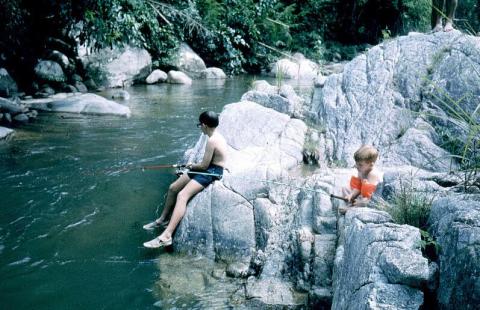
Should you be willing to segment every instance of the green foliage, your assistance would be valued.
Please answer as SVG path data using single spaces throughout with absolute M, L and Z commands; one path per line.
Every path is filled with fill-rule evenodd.
M 480 32 L 480 0 L 461 0 L 463 1 L 458 1 L 458 5 L 454 19 L 455 26 L 469 34 L 474 35 Z
M 277 67 L 276 75 L 275 76 L 277 91 L 280 92 L 280 88 L 282 87 L 285 77 L 285 68 L 282 67 L 282 66 L 278 66 L 280 67 Z
M 466 93 L 459 98 L 454 98 L 444 89 L 432 81 L 430 77 L 425 77 L 422 84 L 425 90 L 432 89 L 426 92 L 431 94 L 432 100 L 433 111 L 426 115 L 431 121 L 440 137 L 440 146 L 453 154 L 452 160 L 460 164 L 460 171 L 463 173 L 464 179 L 463 185 L 466 192 L 473 186 L 480 188 L 480 103 L 477 97 L 470 93 Z M 433 70 L 449 53 L 451 48 L 446 47 L 433 57 L 431 66 L 428 70 L 428 74 L 431 74 Z M 465 67 L 480 80 L 480 73 L 477 66 L 472 63 L 466 63 Z M 477 103 L 474 109 L 472 104 Z
M 170 54 L 178 45 L 178 39 L 175 35 L 174 30 L 169 24 L 161 24 L 158 19 L 158 15 L 157 11 L 150 2 L 138 0 L 106 0 L 94 2 L 85 11 L 84 16 L 85 26 L 80 38 L 89 44 L 97 48 L 118 45 L 125 43 L 145 48 L 151 52 L 155 59 L 167 60 Z
M 398 0 L 394 2 L 398 3 L 397 4 L 396 9 L 399 10 L 400 14 L 399 28 L 394 32 L 397 34 L 405 34 L 410 31 L 414 31 L 425 32 L 429 31 L 431 26 L 431 20 L 432 0 Z
M 20 85 L 24 89 L 29 86 L 33 75 L 33 70 L 25 70 L 25 68 L 32 68 L 40 57 L 44 56 L 46 43 L 49 37 L 63 38 L 62 32 L 67 29 L 70 24 L 78 18 L 77 9 L 81 4 L 68 1 L 42 0 L 33 1 L 21 0 L 1 0 L 0 5 L 0 67 L 6 67 L 9 72 Z
M 433 200 L 433 198 L 428 196 L 424 193 L 419 192 L 414 188 L 413 179 L 407 180 L 401 180 L 399 191 L 395 193 L 390 206 L 388 206 L 387 210 L 397 224 L 407 224 L 425 230 L 427 227 L 427 223 Z
M 436 260 L 438 254 L 439 248 L 438 244 L 428 231 L 428 221 L 434 197 L 433 195 L 418 191 L 414 183 L 414 175 L 400 179 L 400 185 L 388 202 L 380 198 L 376 198 L 372 206 L 389 213 L 392 217 L 395 223 L 403 225 L 405 224 L 419 228 L 421 236 L 420 246 L 424 255 L 431 260 Z
M 436 260 L 438 254 L 440 250 L 440 246 L 437 242 L 430 234 L 428 231 L 420 229 L 421 238 L 420 245 L 421 249 L 425 256 L 426 256 L 431 260 Z
M 302 52 L 308 57 L 320 61 L 333 59 L 335 55 L 341 55 L 343 59 L 351 59 L 355 54 L 350 51 L 362 49 L 364 43 L 375 44 L 384 39 L 413 31 L 427 31 L 430 27 L 431 0 L 397 0 L 393 1 L 379 0 L 349 0 L 345 1 L 331 0 L 308 0 L 302 2 L 302 5 L 295 5 L 296 1 L 281 1 L 286 5 L 291 5 L 290 31 L 292 39 L 288 45 L 288 49 Z M 335 52 L 329 51 L 330 46 L 336 48 Z M 344 52 L 345 47 L 350 50 Z
M 270 62 L 272 57 L 270 52 L 266 46 L 280 46 L 285 47 L 291 39 L 288 26 L 291 7 L 284 7 L 279 0 L 262 0 L 258 1 L 246 0 L 196 0 L 199 14 L 204 22 L 205 28 L 211 29 L 207 32 L 189 34 L 186 39 L 208 64 L 222 67 L 227 72 L 235 74 L 245 71 L 252 72 L 258 72 Z
M 181 41 L 186 41 L 198 52 L 208 65 L 221 67 L 229 73 L 258 72 L 284 53 L 299 52 L 319 62 L 336 58 L 351 59 L 367 44 L 375 44 L 382 40 L 412 31 L 427 31 L 430 27 L 431 0 L 306 0 L 301 3 L 291 0 L 118 0 L 90 0 L 78 1 L 40 0 L 36 1 L 22 0 L 2 0 L 0 4 L 0 49 L 3 55 L 0 59 L 0 63 L 13 63 L 13 59 L 22 59 L 31 65 L 39 57 L 48 37 L 65 38 L 72 25 L 83 20 L 83 27 L 80 32 L 80 40 L 91 44 L 97 48 L 127 43 L 147 48 L 159 66 L 168 65 L 170 56 Z M 471 33 L 476 33 L 480 28 L 480 0 L 459 1 L 455 23 Z M 23 67 L 17 63 L 11 67 Z

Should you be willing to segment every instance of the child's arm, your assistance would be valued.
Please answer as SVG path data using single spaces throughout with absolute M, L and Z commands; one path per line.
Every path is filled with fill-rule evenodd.
M 357 189 L 354 189 L 350 195 L 348 196 L 351 196 L 346 198 L 348 198 L 350 203 L 354 203 L 354 202 L 358 197 L 360 195 L 361 191 Z
M 210 139 L 209 139 L 206 145 L 204 156 L 202 160 L 202 162 L 195 164 L 189 164 L 188 163 L 187 168 L 194 170 L 206 170 L 209 166 L 213 157 L 214 149 L 215 149 L 214 144 Z

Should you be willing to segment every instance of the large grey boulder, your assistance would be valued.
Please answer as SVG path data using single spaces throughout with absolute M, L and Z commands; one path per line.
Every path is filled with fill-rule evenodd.
M 225 138 L 229 147 L 229 157 L 224 178 L 195 196 L 188 205 L 186 214 L 177 230 L 175 237 L 175 246 L 181 250 L 190 250 L 224 260 L 237 260 L 247 262 L 251 260 L 257 241 L 261 242 L 261 238 L 257 238 L 254 213 L 262 212 L 254 208 L 257 196 L 266 194 L 268 190 L 268 180 L 276 180 L 283 169 L 292 168 L 301 162 L 304 136 L 306 131 L 306 125 L 301 121 L 251 102 L 247 101 L 226 105 L 220 116 L 220 124 L 217 129 Z M 202 159 L 206 139 L 202 136 L 194 148 L 186 152 L 186 161 L 197 162 Z
M 17 93 L 18 89 L 16 82 L 13 79 L 9 74 L 7 70 L 3 68 L 0 68 L 0 97 L 9 97 Z
M 61 66 L 57 63 L 53 61 L 49 60 L 42 60 L 35 66 L 34 71 L 36 76 L 39 80 L 47 82 L 60 83 L 66 81 L 66 77 Z
M 333 309 L 418 309 L 423 302 L 423 294 L 419 287 L 428 280 L 429 274 L 428 260 L 422 256 L 420 249 L 420 233 L 418 229 L 410 226 L 388 223 L 392 220 L 386 212 L 363 208 L 355 208 L 346 213 L 344 236 L 337 250 L 335 260 Z
M 12 134 L 13 134 L 14 131 L 11 129 L 4 127 L 0 126 L 0 140 L 4 140 L 5 139 Z
M 197 78 L 204 77 L 206 68 L 206 66 L 204 62 L 186 43 L 182 43 L 179 48 L 177 53 L 174 57 L 173 65 L 180 71 L 187 73 L 190 77 Z
M 246 173 L 251 170 L 265 170 L 265 168 L 275 169 L 279 167 L 283 169 L 289 169 L 302 162 L 302 151 L 307 127 L 303 121 L 299 120 L 249 101 L 242 101 L 226 105 L 220 116 L 219 132 L 224 136 L 230 148 L 229 159 L 227 165 L 232 174 L 241 173 Z M 186 153 L 186 161 L 198 162 L 202 159 L 205 140 L 203 136 L 193 148 Z
M 81 60 L 87 72 L 86 75 L 88 79 L 92 79 L 97 86 L 101 86 L 109 88 L 118 87 L 122 87 L 130 85 L 137 81 L 144 81 L 151 71 L 152 60 L 150 54 L 144 49 L 128 46 L 123 47 L 105 48 L 91 54 L 82 56 Z
M 452 196 L 434 201 L 431 211 L 429 220 L 432 232 L 440 248 L 439 259 L 440 268 L 439 285 L 437 293 L 437 299 L 441 309 L 451 309 L 460 307 L 464 309 L 477 309 L 480 302 L 480 232 L 480 195 L 468 195 L 464 196 Z
M 220 260 L 229 261 L 244 261 L 248 263 L 250 260 L 251 252 L 255 247 L 255 242 L 253 208 L 251 204 L 240 195 L 235 193 L 227 188 L 219 182 L 215 182 L 200 194 L 196 195 L 188 205 L 188 209 L 175 235 L 175 248 L 186 253 L 192 251 Z
M 440 149 L 432 127 L 425 124 L 432 121 L 426 116 L 433 114 L 432 107 L 443 105 L 437 98 L 450 97 L 454 100 L 459 100 L 463 94 L 472 94 L 458 103 L 468 113 L 472 114 L 478 103 L 474 98 L 480 95 L 480 76 L 474 72 L 480 72 L 480 38 L 465 35 L 457 31 L 447 33 L 443 32 L 434 34 L 412 34 L 390 40 L 372 48 L 345 65 L 343 73 L 333 74 L 327 77 L 323 88 L 317 90 L 309 112 L 313 121 L 324 126 L 326 141 L 324 151 L 329 159 L 343 161 L 349 164 L 353 164 L 352 154 L 363 144 L 368 143 L 376 145 L 383 152 L 380 160 L 392 165 L 400 160 L 402 164 L 408 164 L 427 169 L 444 171 L 450 157 L 448 153 Z
M 99 115 L 115 115 L 128 117 L 132 114 L 128 107 L 94 94 L 86 93 L 88 94 L 59 94 L 55 97 L 46 99 L 28 100 L 22 102 L 31 108 L 42 111 L 75 113 Z

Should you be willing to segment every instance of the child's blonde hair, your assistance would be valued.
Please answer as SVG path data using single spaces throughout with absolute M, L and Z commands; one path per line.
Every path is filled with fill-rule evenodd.
M 377 160 L 378 156 L 378 150 L 374 147 L 370 145 L 362 145 L 354 154 L 354 158 L 356 162 L 374 162 Z

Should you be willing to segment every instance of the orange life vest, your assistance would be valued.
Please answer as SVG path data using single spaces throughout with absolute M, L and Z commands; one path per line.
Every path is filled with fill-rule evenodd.
M 361 179 L 357 177 L 353 176 L 352 175 L 350 182 L 350 186 L 352 189 L 356 189 L 360 191 L 361 196 L 362 196 L 369 199 L 371 198 L 376 189 L 376 185 L 370 183 L 365 179 Z

